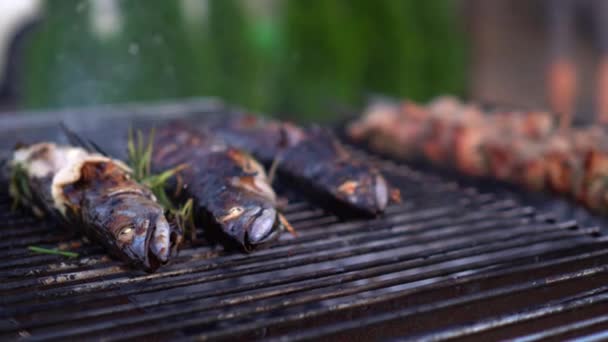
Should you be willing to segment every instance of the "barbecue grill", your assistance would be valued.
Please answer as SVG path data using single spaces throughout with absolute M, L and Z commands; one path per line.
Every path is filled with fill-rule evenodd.
M 291 199 L 285 214 L 300 235 L 295 238 L 285 233 L 275 245 L 248 255 L 225 251 L 219 246 L 205 244 L 185 247 L 174 261 L 152 275 L 134 270 L 106 256 L 102 249 L 51 223 L 35 219 L 24 213 L 12 212 L 4 183 L 0 187 L 0 339 L 28 338 L 34 340 L 96 339 L 113 340 L 137 339 L 180 340 L 207 339 L 360 339 L 397 337 L 424 340 L 521 338 L 526 341 L 580 337 L 599 339 L 608 337 L 608 240 L 601 233 L 601 228 L 582 225 L 556 212 L 529 205 L 519 196 L 510 196 L 510 192 L 487 190 L 437 174 L 430 169 L 419 169 L 389 161 L 353 148 L 353 152 L 379 165 L 391 182 L 402 190 L 404 202 L 389 207 L 384 217 L 343 221 L 288 191 L 283 194 Z M 57 126 L 58 119 L 95 141 L 112 154 L 124 154 L 125 131 L 116 127 L 145 126 L 157 121 L 180 117 L 195 122 L 216 118 L 228 109 L 218 101 L 204 99 L 152 105 L 92 108 L 3 118 L 0 127 L 0 147 L 5 153 L 15 142 L 48 139 L 64 141 Z M 26 248 L 31 245 L 53 248 L 59 245 L 79 253 L 78 258 L 33 254 Z

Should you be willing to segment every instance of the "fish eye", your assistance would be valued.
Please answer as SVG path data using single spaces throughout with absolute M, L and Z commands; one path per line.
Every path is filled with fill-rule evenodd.
M 220 221 L 223 222 L 233 219 L 241 215 L 244 211 L 243 207 L 237 206 L 229 209 L 228 213 L 224 216 L 220 218 Z
M 135 230 L 133 226 L 126 226 L 122 228 L 121 228 L 118 233 L 117 235 L 117 239 L 119 243 L 127 243 L 131 241 L 135 232 Z

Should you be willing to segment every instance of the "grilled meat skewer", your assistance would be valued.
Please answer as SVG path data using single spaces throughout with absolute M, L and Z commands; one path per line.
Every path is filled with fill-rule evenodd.
M 454 167 L 467 175 L 488 177 L 518 184 L 537 191 L 550 190 L 556 193 L 572 197 L 594 210 L 608 212 L 608 196 L 604 194 L 608 186 L 608 137 L 602 130 L 593 128 L 573 129 L 566 132 L 559 130 L 554 116 L 546 112 L 498 111 L 483 113 L 477 106 L 462 103 L 450 97 L 442 97 L 425 106 L 419 106 L 407 101 L 400 105 L 392 103 L 372 104 L 364 116 L 349 126 L 348 133 L 356 141 L 367 141 L 371 147 L 387 153 L 407 158 L 421 157 L 437 165 Z M 416 134 L 422 130 L 424 134 Z

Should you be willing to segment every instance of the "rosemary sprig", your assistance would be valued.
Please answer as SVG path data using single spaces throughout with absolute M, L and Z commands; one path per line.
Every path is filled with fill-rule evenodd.
M 47 254 L 56 255 L 60 255 L 65 257 L 74 258 L 78 257 L 79 255 L 78 253 L 66 251 L 62 251 L 57 249 L 49 249 L 41 247 L 35 246 L 28 246 L 28 250 L 29 250 L 36 253 Z
M 172 213 L 178 226 L 183 228 L 185 236 L 189 236 L 192 241 L 196 241 L 196 234 L 194 218 L 193 207 L 193 202 L 192 197 L 186 201 L 183 206 L 176 210 Z
M 151 174 L 151 159 L 152 155 L 155 130 L 151 129 L 147 143 L 145 141 L 143 133 L 139 130 L 134 133 L 130 128 L 128 140 L 128 162 L 133 171 L 133 176 L 135 180 L 149 188 L 157 198 L 160 204 L 167 209 L 175 210 L 166 193 L 165 186 L 167 181 L 184 167 L 180 166 L 163 172 L 159 174 Z
M 144 136 L 142 131 L 138 130 L 134 133 L 132 129 L 129 129 L 128 146 L 128 150 L 129 164 L 132 168 L 134 173 L 134 178 L 139 181 L 143 181 L 147 177 L 151 176 L 151 160 L 155 131 L 153 127 L 150 132 L 149 138 L 147 143 L 144 143 Z
M 19 205 L 24 205 L 31 197 L 31 190 L 30 190 L 27 178 L 27 174 L 25 170 L 22 166 L 17 164 L 12 167 L 11 172 L 9 187 L 9 191 L 13 198 L 11 210 L 16 210 Z
M 145 141 L 143 132 L 139 130 L 134 133 L 130 128 L 128 140 L 128 162 L 133 171 L 133 175 L 134 179 L 147 187 L 153 192 L 159 203 L 180 228 L 189 233 L 191 237 L 195 237 L 195 230 L 192 198 L 179 207 L 175 207 L 166 191 L 166 184 L 169 179 L 174 176 L 187 167 L 187 165 L 183 164 L 157 174 L 152 174 L 151 169 L 151 163 L 155 130 L 151 130 L 147 141 Z

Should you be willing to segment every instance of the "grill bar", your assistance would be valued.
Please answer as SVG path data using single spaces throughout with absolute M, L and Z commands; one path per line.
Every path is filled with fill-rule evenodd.
M 165 301 L 154 300 L 146 302 L 140 302 L 136 306 L 132 304 L 115 307 L 103 310 L 93 311 L 93 315 L 89 314 L 84 316 L 80 313 L 76 314 L 59 316 L 53 316 L 53 319 L 49 321 L 36 321 L 35 324 L 27 327 L 39 326 L 61 321 L 82 319 L 92 317 L 101 314 L 115 314 L 119 312 L 158 305 L 166 305 L 214 296 L 223 295 L 219 290 L 214 293 L 203 293 L 196 296 L 177 296 Z M 334 284 L 325 278 L 321 280 L 307 282 L 302 285 L 302 281 L 313 276 L 309 274 L 305 274 L 290 281 L 300 281 L 300 286 L 291 286 L 284 290 L 284 292 L 292 292 L 301 291 Z M 376 269 L 349 276 L 341 276 L 338 281 L 342 283 L 348 280 L 354 280 L 377 275 L 387 274 L 398 267 L 403 267 L 405 263 L 389 267 L 379 267 Z M 231 289 L 231 292 L 236 293 L 254 289 L 259 290 L 263 285 L 264 288 L 285 283 L 285 280 L 281 279 L 280 281 L 269 281 L 264 284 L 255 283 L 255 286 L 245 286 L 238 288 Z M 178 314 L 184 310 L 168 311 L 163 312 L 163 315 L 167 316 Z M 326 272 L 314 275 L 318 278 L 327 276 L 337 272 Z M 206 305 L 192 308 L 193 311 L 210 308 Z M 262 298 L 271 296 L 268 294 L 263 293 L 256 296 Z M 274 289 L 270 295 L 276 295 L 276 289 Z M 234 299 L 231 303 L 238 303 Z M 149 319 L 149 317 L 143 317 L 142 319 Z M 488 246 L 486 249 L 492 248 L 492 246 Z M 350 270 L 343 270 L 347 272 Z M 124 321 L 121 323 L 128 323 Z
M 329 241 L 336 245 L 343 245 L 347 244 L 358 241 L 355 239 L 349 240 L 345 240 L 341 238 L 338 238 L 337 241 Z M 20 286 L 19 283 L 15 284 L 9 283 L 7 284 L 3 284 L 2 287 L 3 289 L 12 288 L 17 288 Z M 446 228 L 445 226 L 440 229 L 452 231 L 459 228 L 458 226 L 454 227 L 447 226 Z M 396 232 L 394 231 L 388 234 L 384 234 L 389 238 L 394 237 L 395 233 L 399 233 L 399 229 L 397 227 Z M 400 246 L 400 241 L 408 242 L 402 238 L 391 245 L 396 247 Z M 428 226 L 422 225 L 419 229 L 425 230 L 426 229 L 432 228 L 432 225 L 426 225 Z M 150 279 L 161 276 L 159 275 L 145 275 L 146 279 Z M 281 257 L 281 255 L 277 255 L 276 253 L 272 253 L 270 257 L 272 258 Z M 287 252 L 291 252 L 290 256 L 291 255 L 295 254 L 299 251 L 288 250 Z M 321 246 L 314 246 L 317 247 L 328 247 L 326 243 L 321 244 Z M 482 229 L 482 230 L 486 228 L 487 224 L 486 224 L 477 229 Z M 468 223 L 466 220 L 462 222 L 468 224 L 474 223 L 469 220 Z M 41 281 L 46 282 L 53 280 L 48 278 Z M 359 242 L 363 238 L 367 236 L 359 236 Z M 352 250 L 348 253 L 353 254 L 357 251 Z M 31 286 L 31 284 L 27 283 L 22 286 Z M 170 275 L 175 276 L 177 273 L 170 273 Z M 259 257 L 265 257 L 261 252 Z M 427 223 L 434 223 L 431 221 L 427 221 Z M 267 256 L 263 261 L 268 260 Z M 406 240 L 412 238 L 406 237 Z M 184 269 L 180 272 L 186 272 Z M 514 221 L 508 222 L 512 224 Z M 433 232 L 434 235 L 438 232 Z M 313 248 L 308 248 L 309 251 Z M 498 228 L 504 228 L 503 226 Z M 371 237 L 368 234 L 367 237 Z M 242 259 L 242 257 L 236 259 Z M 418 242 L 418 240 L 413 242 Z M 372 246 L 372 251 L 374 251 Z M 423 241 L 419 241 L 422 242 L 425 240 L 421 240 Z M 483 215 L 481 218 L 483 219 Z M 366 250 L 363 251 L 366 252 Z
M 183 321 L 178 324 L 183 327 L 185 323 L 186 324 L 188 323 L 190 324 L 194 324 L 198 325 L 206 322 L 183 322 Z M 175 328 L 177 327 L 175 326 L 165 326 L 167 325 L 163 326 L 164 329 Z M 159 329 L 155 327 L 151 327 L 154 329 L 156 329 L 154 332 L 158 333 Z M 83 328 L 80 329 L 83 330 L 89 331 L 89 329 Z M 120 335 L 124 337 L 124 334 L 121 333 Z M 130 329 L 130 333 L 134 333 L 131 331 Z M 106 334 L 105 337 L 108 337 Z M 220 319 L 222 318 L 217 318 Z M 140 331 L 139 333 L 141 333 Z
M 558 316 L 565 316 L 575 311 L 577 321 L 583 317 L 595 317 L 596 313 L 604 311 L 598 309 L 608 304 L 608 287 L 603 287 L 586 293 L 560 299 L 549 304 L 527 312 L 508 315 L 495 319 L 480 322 L 465 329 L 456 329 L 437 334 L 422 336 L 417 336 L 422 340 L 428 339 L 441 340 L 459 338 L 499 339 L 507 332 L 505 328 L 513 329 L 513 325 L 533 324 L 537 326 L 542 319 L 546 319 L 550 317 L 554 319 Z M 546 337 L 557 334 L 562 334 L 577 329 L 589 327 L 590 323 L 595 324 L 604 323 L 600 320 L 592 318 L 573 324 L 560 327 L 546 333 L 536 334 L 523 339 L 531 338 L 538 339 L 542 334 Z
M 364 234 L 358 234 L 353 238 L 347 240 L 340 238 L 333 239 L 328 242 L 327 240 L 322 243 L 313 243 L 313 246 L 317 247 L 342 246 L 354 242 L 359 242 L 366 237 L 372 237 L 369 234 L 362 233 Z M 258 257 L 262 257 L 262 261 L 270 260 L 278 257 L 285 256 L 285 253 L 289 253 L 292 257 L 295 254 L 299 254 L 300 250 L 290 250 L 286 248 L 283 248 L 284 252 L 282 254 L 272 253 L 269 257 L 261 253 Z M 399 236 L 399 229 L 395 229 L 395 231 L 382 234 L 377 234 L 373 237 L 384 238 L 383 240 L 389 238 L 394 238 L 395 236 Z M 419 228 L 428 229 L 433 227 L 433 221 L 428 221 L 427 224 Z M 3 284 L 1 288 L 19 287 L 19 284 L 14 285 L 9 283 L 10 284 Z M 157 277 L 161 274 L 157 275 L 146 275 L 147 279 L 152 279 Z M 470 224 L 475 222 L 469 219 L 461 222 Z M 310 247 L 305 249 L 313 253 L 316 250 Z M 356 250 L 352 250 L 348 253 L 352 255 L 356 253 Z M 402 241 L 405 242 L 407 239 L 402 238 L 396 242 Z M 237 260 L 242 260 L 243 256 L 239 256 Z M 400 246 L 398 245 L 392 244 L 387 246 Z M 29 286 L 32 284 L 23 284 L 23 286 Z M 362 252 L 368 252 L 365 248 Z M 185 272 L 185 269 L 180 272 Z M 175 275 L 175 272 L 170 275 Z M 512 220 L 511 223 L 516 222 Z M 442 222 L 440 223 L 444 224 L 446 223 Z M 450 228 L 449 226 L 444 228 Z M 373 246 L 368 248 L 373 248 Z M 482 230 L 484 227 L 481 227 Z
M 509 206 L 510 203 L 496 205 L 496 203 L 490 203 L 489 205 L 485 204 L 486 207 L 494 207 L 494 211 L 481 211 L 480 213 L 470 214 L 469 216 L 459 217 L 461 225 L 444 226 L 447 222 L 439 220 L 437 229 L 439 230 L 439 238 L 441 238 L 441 229 L 448 231 L 447 237 L 450 231 L 458 237 L 461 236 L 460 240 L 455 240 L 467 245 L 479 245 L 483 246 L 484 240 L 476 240 L 477 235 L 471 235 L 476 229 L 482 236 L 489 235 L 486 239 L 485 243 L 490 245 L 485 248 L 489 251 L 497 252 L 496 245 L 501 245 L 505 248 L 512 248 L 516 246 L 518 242 L 527 248 L 524 249 L 529 251 L 529 246 L 534 244 L 537 240 L 531 240 L 525 237 L 530 234 L 531 230 L 534 230 L 533 226 L 520 226 L 522 222 L 533 221 L 530 217 L 532 213 L 528 210 L 514 209 Z M 111 321 L 110 324 L 93 326 L 83 326 L 73 330 L 68 329 L 68 330 L 63 329 L 58 333 L 54 334 L 40 335 L 45 338 L 55 338 L 75 337 L 74 333 L 79 334 L 77 333 L 83 332 L 88 334 L 96 332 L 96 328 L 101 330 L 106 329 L 115 328 L 122 325 L 142 323 L 149 322 L 153 319 L 162 319 L 170 317 L 173 315 L 181 315 L 188 314 L 188 312 L 184 313 L 184 310 L 177 309 L 172 312 L 165 312 L 161 315 L 140 316 L 135 319 L 123 319 L 120 324 Z M 566 223 L 559 228 L 554 234 L 550 234 L 546 236 L 542 235 L 538 242 L 555 241 L 550 244 L 554 248 L 559 238 L 566 238 L 567 244 L 570 245 L 572 241 L 570 238 L 584 236 L 586 239 L 588 231 L 584 233 L 581 231 L 566 229 L 574 225 Z M 428 235 L 427 241 L 430 239 L 437 239 L 438 231 L 430 229 L 433 227 L 433 221 L 423 216 L 426 224 L 420 224 L 418 229 L 422 232 L 422 236 Z M 102 311 L 97 313 L 114 315 L 121 312 L 128 312 L 129 310 L 140 309 L 148 305 L 152 306 L 157 304 L 158 300 L 146 304 L 128 305 L 121 308 L 126 311 L 116 310 Z M 396 281 L 382 283 L 367 287 L 359 287 L 356 292 L 368 290 L 375 288 L 381 288 L 389 286 L 393 284 L 402 284 L 406 281 L 398 277 Z M 424 239 L 414 240 L 408 235 L 400 240 L 396 241 L 395 245 L 399 247 L 405 247 L 400 243 L 404 242 L 406 248 L 408 241 L 411 246 L 415 246 L 425 241 Z M 154 333 L 156 334 L 167 329 L 170 331 L 177 327 L 169 325 L 170 326 L 163 325 L 163 329 L 155 329 L 149 332 L 137 330 L 134 331 L 130 330 L 131 334 L 135 337 L 143 333 Z M 459 232 L 458 228 L 463 229 L 462 224 L 471 223 L 471 217 L 482 223 L 479 227 L 466 227 L 472 231 Z M 458 249 L 441 240 L 440 240 L 438 248 L 439 251 L 444 250 L 454 251 L 458 252 Z M 465 259 L 462 263 L 466 266 L 458 268 L 453 268 L 454 272 L 465 270 L 471 271 L 472 267 L 474 271 L 475 264 L 467 263 Z M 386 275 L 389 270 L 383 269 L 379 269 L 376 273 L 366 274 L 357 274 L 358 278 L 367 277 L 371 276 L 375 274 Z M 211 307 L 207 303 L 203 303 L 199 306 L 194 306 L 190 311 L 195 312 L 199 312 L 202 310 L 207 310 Z M 513 262 L 513 256 L 522 256 L 521 252 L 525 251 L 521 249 L 515 249 L 513 253 L 503 258 L 512 262 Z M 542 232 L 555 230 L 555 227 L 547 226 L 538 226 L 534 228 Z M 174 298 L 173 302 L 185 301 L 189 301 L 193 300 L 192 295 L 180 298 Z M 320 284 L 305 284 L 313 288 L 324 285 L 326 286 L 329 284 L 323 278 Z M 486 224 L 489 214 L 494 221 L 497 213 L 502 220 L 497 220 L 497 222 L 490 221 L 490 224 Z M 222 294 L 221 293 L 202 293 L 201 297 L 216 296 Z M 296 277 L 293 281 L 299 281 L 302 279 L 308 279 L 312 276 L 309 274 L 303 274 L 301 279 Z M 515 239 L 515 243 L 513 246 L 504 243 L 504 240 L 510 240 L 508 238 Z M 436 265 L 431 264 L 433 266 L 435 274 L 441 274 L 441 272 L 446 270 L 436 268 Z M 418 275 L 421 279 L 428 278 L 434 274 L 431 272 L 426 274 Z M 393 271 L 405 269 L 405 265 L 397 265 L 393 267 Z M 394 227 L 399 228 L 400 221 L 396 220 L 390 220 Z M 481 267 L 492 265 L 491 258 L 489 262 L 481 263 L 478 265 Z M 69 316 L 65 317 L 59 317 L 62 318 L 54 322 L 59 322 L 74 318 Z M 348 269 L 339 269 L 333 273 L 348 272 Z M 306 287 L 301 286 L 293 291 L 301 291 L 306 289 Z M 418 258 L 422 257 L 423 258 L 433 254 L 427 251 L 427 255 L 419 255 Z M 508 230 L 507 228 L 512 225 L 517 225 L 517 228 Z M 376 260 L 372 263 L 381 264 L 384 260 Z M 347 228 L 351 228 L 347 232 L 352 232 L 351 224 L 346 224 Z M 182 322 L 180 322 L 181 327 L 186 327 L 189 325 Z M 395 261 L 401 260 L 392 257 L 388 260 Z M 171 282 L 171 287 L 179 286 L 179 283 L 175 284 Z M 532 255 L 537 255 L 539 251 L 533 250 Z M 266 298 L 269 296 L 263 294 L 258 298 Z M 206 323 L 203 321 L 195 322 L 197 325 Z M 347 241 L 346 244 L 347 246 L 355 241 Z M 503 235 L 496 235 L 495 229 Z M 520 216 L 518 220 L 512 220 L 513 217 L 518 218 L 518 214 Z M 518 241 L 517 238 L 523 236 L 522 241 Z M 500 263 L 501 259 L 497 259 L 494 263 Z M 278 293 L 272 295 L 280 295 L 285 293 L 278 292 Z M 378 252 L 372 249 L 366 252 Z M 262 252 L 270 253 L 272 249 Z M 415 269 L 413 274 L 420 273 Z M 269 269 L 277 269 L 271 265 Z M 347 255 L 351 255 L 354 253 L 350 251 Z M 53 321 L 47 322 L 45 323 L 50 325 Z M 408 257 L 411 258 L 416 258 L 416 255 Z M 391 237 L 395 234 L 389 234 L 388 237 Z M 36 326 L 36 324 L 28 327 L 30 328 Z M 318 241 L 316 238 L 310 241 Z M 344 279 L 340 279 L 340 283 L 344 281 Z M 236 288 L 231 290 L 238 292 Z M 231 302 L 239 302 L 233 299 Z M 489 228 L 491 233 L 486 232 Z M 403 216 L 407 217 L 407 215 L 397 214 Z M 399 236 L 399 232 L 397 229 L 397 236 Z M 459 223 L 457 218 L 455 223 Z M 311 260 L 306 260 L 307 264 Z M 107 298 L 107 293 L 103 296 Z M 25 328 L 29 326 L 24 326 L 20 328 Z M 121 333 L 121 338 L 125 336 Z M 323 274 L 319 274 L 318 276 L 323 276 Z M 247 290 L 247 288 L 243 288 L 242 290 Z M 521 214 L 524 215 L 522 220 Z M 66 303 L 61 302 L 64 306 Z M 494 226 L 494 230 L 490 229 Z M 497 251 L 501 251 L 499 247 Z M 466 252 L 463 256 L 467 256 Z M 268 284 L 272 285 L 272 281 Z M 45 325 L 43 321 L 41 325 Z M 406 254 L 405 258 L 408 258 Z M 256 286 L 259 286 L 259 282 Z M 436 261 L 441 261 L 441 259 Z
M 565 297 L 531 311 L 503 316 L 497 319 L 483 321 L 466 327 L 458 326 L 444 332 L 411 336 L 417 340 L 443 340 L 459 338 L 480 338 L 480 340 L 493 340 L 500 339 L 497 328 L 550 316 L 572 310 L 577 310 L 578 319 L 596 313 L 598 309 L 591 311 L 592 306 L 606 305 L 608 298 L 608 292 L 598 293 L 598 289 L 587 292 L 588 296 L 583 297 L 579 294 L 573 296 Z M 393 334 L 397 333 L 399 329 L 409 329 L 408 334 L 415 328 L 420 328 L 420 324 L 432 324 L 433 319 L 446 319 L 448 314 L 442 314 L 440 310 L 446 308 L 426 308 L 414 310 L 406 310 L 392 313 L 370 319 L 352 321 L 341 325 L 334 326 L 318 331 L 313 334 L 288 336 L 294 340 L 316 338 L 331 339 L 334 334 L 345 331 L 354 336 L 382 336 L 388 333 Z M 457 311 L 464 312 L 465 316 L 476 310 L 475 317 L 482 317 L 489 311 L 470 303 L 474 300 L 488 300 L 488 298 L 471 298 L 466 301 L 456 301 L 447 304 L 451 306 L 462 306 L 467 305 L 467 309 Z M 518 296 L 514 291 L 509 291 L 500 294 L 503 302 L 513 300 L 512 296 Z M 497 313 L 501 308 L 496 306 L 491 309 L 493 314 Z M 471 317 L 459 317 L 464 322 Z M 481 336 L 483 332 L 490 332 L 491 334 Z M 383 328 L 375 327 L 381 323 Z M 576 277 L 568 280 L 580 280 Z M 488 301 L 493 305 L 497 301 Z M 386 327 L 392 322 L 392 327 Z M 512 330 L 507 335 L 512 336 Z M 606 280 L 605 275 L 601 280 Z M 221 336 L 217 333 L 214 337 Z M 602 274 L 606 271 L 604 267 Z M 593 270 L 583 270 L 589 272 Z
M 159 327 L 148 327 L 148 329 L 142 329 L 135 331 L 129 331 L 129 335 L 120 337 L 134 337 L 145 332 L 148 333 L 157 333 L 166 329 L 182 328 L 190 326 L 198 326 L 211 323 L 212 320 L 208 319 L 190 320 L 181 320 L 174 325 Z M 310 312 L 305 312 L 294 314 L 293 320 L 301 320 L 302 316 L 308 315 L 313 316 L 317 319 L 321 320 L 323 314 L 331 314 L 331 308 L 324 311 Z M 237 331 L 231 329 L 221 332 L 215 332 L 208 336 L 204 334 L 204 337 L 220 337 L 233 334 Z M 255 322 L 253 326 L 248 326 L 239 324 L 237 329 L 245 331 L 248 329 L 262 329 L 261 324 Z M 257 306 L 249 312 L 241 312 L 242 316 L 245 316 L 246 314 L 255 312 L 256 314 L 260 314 L 260 306 Z M 269 323 L 273 320 L 263 321 L 263 329 L 265 330 L 273 327 Z M 348 308 L 352 309 L 360 304 L 348 301 L 344 302 L 350 304 Z M 214 321 L 220 321 L 226 318 L 220 314 L 219 316 L 213 318 Z M 289 321 L 289 317 L 284 317 L 283 319 L 275 319 L 282 323 Z M 370 301 L 364 301 L 359 305 L 370 305 Z M 279 309 L 274 307 L 268 307 L 267 310 L 274 310 Z M 396 298 L 391 297 L 387 300 L 395 300 Z M 290 303 L 297 303 L 299 302 L 291 300 Z M 415 293 L 423 289 L 417 288 Z M 331 298 L 331 296 L 325 296 L 322 298 Z M 231 319 L 236 316 L 230 315 Z M 371 290 L 369 287 L 364 290 Z M 304 304 L 302 300 L 299 304 Z M 386 283 L 387 286 L 392 284 Z M 306 323 L 298 323 L 302 325 Z M 367 296 L 372 296 L 371 294 Z
M 601 315 L 590 319 L 576 322 L 551 329 L 546 330 L 541 332 L 518 338 L 517 342 L 530 342 L 550 339 L 559 339 L 563 340 L 569 338 L 584 335 L 580 332 L 589 332 L 589 330 L 596 331 L 603 331 L 608 329 L 608 315 Z
M 516 198 L 499 193 L 480 193 L 476 188 L 352 150 L 356 154 L 379 165 L 404 194 L 403 204 L 390 206 L 384 217 L 344 222 L 295 196 L 284 213 L 299 233 L 297 239 L 285 234 L 274 246 L 248 255 L 226 252 L 220 247 L 206 244 L 186 247 L 174 261 L 153 275 L 135 271 L 106 256 L 102 249 L 93 244 L 81 244 L 79 237 L 20 213 L 11 213 L 9 197 L 0 191 L 0 324 L 0 340 L 23 336 L 36 340 L 103 338 L 110 341 L 129 339 L 248 339 L 252 338 L 305 339 L 404 337 L 433 340 L 478 338 L 487 339 L 520 337 L 530 340 L 592 335 L 608 325 L 608 319 L 598 308 L 606 304 L 608 272 L 608 239 L 601 235 L 601 227 L 583 227 L 550 211 L 541 213 Z M 52 248 L 60 244 L 81 254 L 78 260 L 30 253 L 26 246 L 34 244 Z M 180 111 L 171 106 L 174 117 Z
M 460 208 L 435 208 L 428 211 L 424 211 L 420 212 L 415 215 L 403 215 L 391 218 L 388 222 L 378 222 L 381 224 L 385 224 L 386 226 L 377 227 L 372 230 L 380 231 L 384 229 L 392 228 L 393 232 L 383 232 L 379 237 L 398 235 L 403 229 L 395 228 L 389 226 L 398 223 L 404 224 L 412 223 L 416 220 L 430 220 L 432 214 L 447 213 L 451 210 L 453 212 Z M 361 229 L 350 223 L 337 225 L 336 224 L 335 229 L 326 229 L 322 228 L 315 231 L 311 230 L 306 231 L 302 231 L 302 235 L 298 240 L 292 242 L 299 244 L 312 241 L 319 242 L 319 238 L 329 233 L 344 235 L 348 234 L 353 235 L 357 232 L 360 238 L 362 234 L 368 234 L 369 227 Z M 246 257 L 238 255 L 235 258 L 239 260 L 253 260 L 258 257 L 263 256 L 265 252 L 259 252 L 253 258 L 248 256 Z M 350 242 L 340 237 L 330 240 L 330 241 L 344 244 Z M 486 213 L 476 218 L 479 220 L 488 218 Z M 445 224 L 448 222 L 445 219 L 434 222 L 438 224 Z M 297 251 L 289 248 L 290 255 L 296 254 Z M 426 221 L 430 225 L 435 221 Z M 280 256 L 275 253 L 272 257 Z M 471 220 L 462 222 L 470 223 Z M 283 243 L 279 243 L 278 246 L 284 245 Z M 371 238 L 375 236 L 366 235 Z M 404 227 L 409 230 L 411 227 Z M 403 219 L 403 221 L 398 221 L 398 219 Z M 158 275 L 153 275 L 149 277 L 154 277 Z M 418 229 L 427 227 L 418 227 Z
M 566 231 L 565 234 L 555 234 L 551 235 L 543 240 L 542 239 L 539 241 L 547 241 L 547 239 L 560 238 L 567 238 L 574 235 L 575 234 L 570 233 L 569 235 Z M 156 288 L 153 285 L 152 287 L 148 287 L 145 289 L 150 290 L 158 290 L 163 288 L 164 287 Z M 460 244 L 466 247 L 470 243 L 465 239 L 463 243 Z M 374 264 L 382 264 L 383 260 L 375 260 Z M 495 246 L 491 245 L 490 246 L 485 248 L 485 249 L 490 250 Z M 173 283 L 170 285 L 185 285 L 182 283 Z M 432 251 L 428 251 L 426 255 L 432 255 Z M 392 261 L 393 260 L 397 261 L 400 259 L 396 259 L 394 258 L 388 260 Z M 492 242 L 494 240 L 492 239 L 488 241 Z M 523 239 L 523 243 L 525 243 L 525 239 Z M 455 249 L 456 253 L 459 250 Z M 410 256 L 406 255 L 405 255 L 406 258 Z M 192 284 L 191 282 L 189 283 L 185 283 L 188 284 Z M 537 241 L 533 241 L 531 243 L 535 242 Z M 517 235 L 514 236 L 517 237 Z

